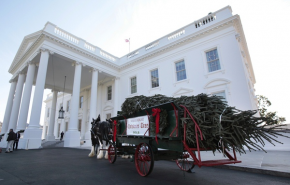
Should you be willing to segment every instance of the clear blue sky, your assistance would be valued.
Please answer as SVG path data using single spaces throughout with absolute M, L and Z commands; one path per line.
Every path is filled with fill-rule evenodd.
M 0 102 L 0 121 L 3 121 L 10 85 L 9 80 L 12 76 L 8 70 L 25 35 L 27 35 L 42 29 L 48 20 L 63 29 L 119 57 L 128 53 L 128 44 L 124 42 L 124 39 L 131 38 L 131 51 L 142 46 L 198 19 L 208 14 L 229 5 L 233 8 L 233 14 L 240 14 L 248 45 L 249 50 L 252 61 L 257 82 L 255 86 L 256 90 L 256 94 L 264 95 L 269 98 L 272 103 L 271 111 L 278 111 L 278 115 L 283 116 L 287 118 L 287 123 L 290 123 L 290 100 L 289 96 L 290 90 L 289 82 L 290 76 L 290 62 L 287 56 L 289 52 L 290 32 L 290 27 L 288 21 L 290 9 L 290 0 L 284 0 L 194 0 L 108 0 L 104 1 L 98 0 L 5 0 L 0 0 L 0 62 L 1 66 L 0 79 L 0 89 L 1 93 Z

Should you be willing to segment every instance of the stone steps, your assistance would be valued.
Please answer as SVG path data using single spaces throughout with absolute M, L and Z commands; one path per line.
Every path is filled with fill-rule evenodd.
M 46 148 L 59 147 L 64 147 L 64 141 L 61 141 L 57 140 L 55 141 L 45 141 L 41 144 L 42 148 Z

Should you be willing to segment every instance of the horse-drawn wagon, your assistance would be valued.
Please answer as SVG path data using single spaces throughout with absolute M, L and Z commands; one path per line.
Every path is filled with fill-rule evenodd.
M 237 160 L 234 146 L 232 146 L 233 152 L 233 156 L 220 145 L 220 150 L 223 151 L 227 159 L 206 161 L 201 161 L 201 151 L 210 150 L 212 149 L 200 147 L 199 141 L 203 139 L 203 135 L 199 126 L 185 106 L 180 105 L 178 106 L 173 102 L 172 102 L 144 109 L 130 116 L 122 115 L 111 118 L 112 132 L 109 136 L 109 146 L 107 150 L 109 162 L 113 164 L 116 160 L 118 155 L 133 155 L 136 168 L 138 173 L 142 176 L 147 176 L 152 172 L 154 165 L 154 161 L 159 160 L 175 160 L 179 168 L 185 171 L 189 171 L 196 165 L 200 167 L 203 166 L 211 166 L 238 163 L 242 162 Z M 185 117 L 192 119 L 194 126 L 196 142 L 195 145 L 191 145 L 186 142 L 186 130 L 188 126 Z M 164 126 L 161 134 L 159 124 L 161 111 L 165 113 L 167 124 L 165 128 Z M 124 143 L 128 143 L 129 145 L 124 146 Z

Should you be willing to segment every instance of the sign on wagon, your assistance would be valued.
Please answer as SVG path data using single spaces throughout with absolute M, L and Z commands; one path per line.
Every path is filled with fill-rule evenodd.
M 137 117 L 128 119 L 127 122 L 127 135 L 142 135 L 149 136 L 149 131 L 147 131 L 149 127 L 149 123 L 148 118 L 147 116 L 140 116 L 142 117 Z

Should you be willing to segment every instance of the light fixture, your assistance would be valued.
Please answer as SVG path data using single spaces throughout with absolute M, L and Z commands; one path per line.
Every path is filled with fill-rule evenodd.
M 63 96 L 62 105 L 59 111 L 59 114 L 58 119 L 64 119 L 64 113 L 65 111 L 63 109 L 63 102 L 64 98 L 65 88 L 66 77 L 65 75 L 64 85 Z

